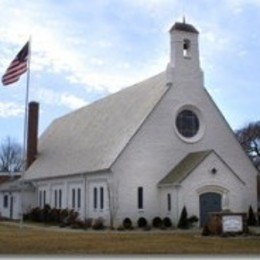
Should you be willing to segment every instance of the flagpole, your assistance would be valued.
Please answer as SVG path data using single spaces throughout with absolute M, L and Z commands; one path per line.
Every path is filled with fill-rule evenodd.
M 24 178 L 25 173 L 27 166 L 27 156 L 26 154 L 27 150 L 26 148 L 27 144 L 28 124 L 28 109 L 29 95 L 30 75 L 31 54 L 31 35 L 29 38 L 28 52 L 27 69 L 26 92 L 25 95 L 25 102 L 24 107 L 25 105 L 24 111 L 25 109 L 24 116 L 24 127 L 23 146 L 23 156 L 22 154 L 23 162 L 23 170 L 22 168 L 23 173 L 21 177 L 21 194 L 20 198 L 21 202 L 21 210 L 20 227 L 22 227 L 23 221 L 23 200 Z

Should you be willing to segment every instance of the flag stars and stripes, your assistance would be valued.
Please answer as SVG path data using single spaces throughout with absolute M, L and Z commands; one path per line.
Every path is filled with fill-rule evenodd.
M 19 52 L 9 66 L 4 74 L 2 78 L 2 81 L 3 85 L 8 85 L 13 83 L 19 80 L 20 76 L 27 71 L 28 67 L 27 64 L 29 53 L 29 40 Z

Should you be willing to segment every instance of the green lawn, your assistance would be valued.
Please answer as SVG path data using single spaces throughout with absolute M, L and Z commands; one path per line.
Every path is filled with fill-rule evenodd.
M 122 254 L 206 254 L 231 254 L 236 255 L 247 254 L 260 254 L 260 237 L 237 237 L 231 238 L 209 237 L 201 237 L 199 233 L 176 232 L 172 231 L 160 232 L 146 231 L 138 232 L 134 231 L 126 232 L 99 231 L 95 232 L 89 231 L 84 231 L 74 232 L 62 229 L 54 230 L 49 227 L 45 227 L 29 228 L 24 225 L 23 227 L 7 225 L 0 222 L 0 256 L 9 254 L 16 255 L 23 255 L 27 254 L 40 255 L 62 255 L 71 254 L 75 255 L 96 254 L 111 254 L 115 255 Z

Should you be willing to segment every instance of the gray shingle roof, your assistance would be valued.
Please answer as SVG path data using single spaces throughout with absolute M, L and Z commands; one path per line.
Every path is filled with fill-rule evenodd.
M 153 77 L 125 89 L 66 115 L 52 122 L 52 123 L 43 134 L 39 141 L 38 155 L 36 160 L 27 171 L 25 175 L 25 179 L 36 179 L 40 178 L 61 176 L 73 174 L 93 172 L 102 170 L 109 169 L 119 155 L 167 90 L 165 73 L 163 72 Z
M 180 163 L 176 166 L 159 182 L 159 186 L 161 185 L 165 185 L 176 184 L 180 183 L 198 166 L 212 151 L 213 150 L 209 150 L 207 151 L 202 151 L 190 153 L 180 161 Z
M 31 183 L 22 183 L 20 179 L 15 178 L 11 178 L 11 179 L 0 185 L 0 191 L 4 192 L 15 191 L 21 191 L 23 188 L 23 191 L 33 191 L 34 189 L 34 188 Z
M 182 31 L 194 33 L 198 34 L 199 33 L 198 31 L 193 25 L 185 23 L 176 22 L 172 27 L 170 30 L 171 33 L 173 30 L 177 30 Z

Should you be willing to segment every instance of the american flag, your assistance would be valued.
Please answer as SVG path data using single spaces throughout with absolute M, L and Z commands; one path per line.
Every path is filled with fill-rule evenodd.
M 27 71 L 27 62 L 29 54 L 29 40 L 20 51 L 11 63 L 2 77 L 2 81 L 3 85 L 8 85 L 13 83 L 19 80 L 20 76 Z

